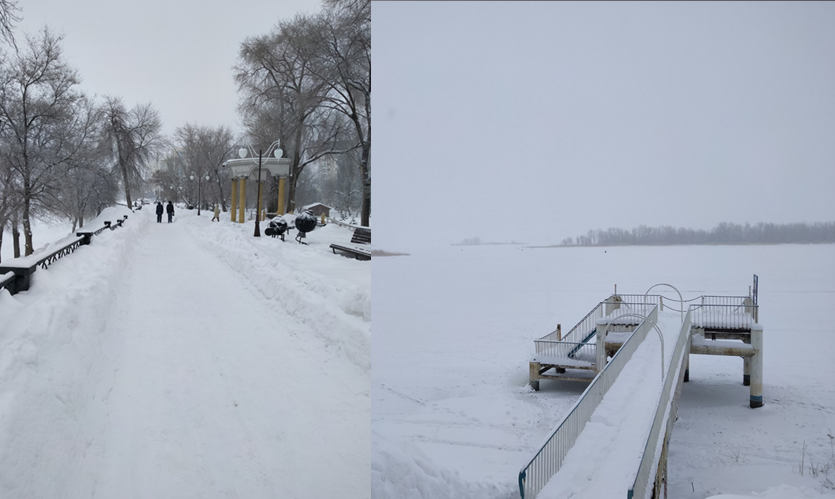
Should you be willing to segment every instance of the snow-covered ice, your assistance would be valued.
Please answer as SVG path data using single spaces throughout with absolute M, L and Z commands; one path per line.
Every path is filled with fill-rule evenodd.
M 99 220 L 130 214 L 124 227 L 95 237 L 92 244 L 34 274 L 31 290 L 12 296 L 0 291 L 0 497 L 186 498 L 191 497 L 368 497 L 369 427 L 371 272 L 369 264 L 331 254 L 329 243 L 350 240 L 350 230 L 330 225 L 308 234 L 309 246 L 252 236 L 253 224 L 210 223 L 210 217 L 181 209 L 174 224 L 156 224 L 152 212 L 112 208 L 103 213 Z
M 641 293 L 661 281 L 675 285 L 687 299 L 700 295 L 746 295 L 754 273 L 759 275 L 759 318 L 764 327 L 764 408 L 749 409 L 749 387 L 743 386 L 741 358 L 691 355 L 690 382 L 685 384 L 669 453 L 669 497 L 700 499 L 721 494 L 795 498 L 835 496 L 835 492 L 809 473 L 809 458 L 822 465 L 831 455 L 829 434 L 835 431 L 835 326 L 828 319 L 835 288 L 835 247 L 831 245 L 783 245 L 775 246 L 642 247 L 533 249 L 516 246 L 457 246 L 416 249 L 408 256 L 375 259 L 375 317 L 378 331 L 372 346 L 372 497 L 445 497 L 518 498 L 517 474 L 585 388 L 583 383 L 542 381 L 540 393 L 527 387 L 528 361 L 534 350 L 533 340 L 554 329 L 559 322 L 565 332 L 599 302 L 611 294 L 615 283 L 621 293 Z M 806 446 L 806 473 L 798 473 L 804 441 Z M 660 369 L 653 364 L 646 376 L 660 376 Z

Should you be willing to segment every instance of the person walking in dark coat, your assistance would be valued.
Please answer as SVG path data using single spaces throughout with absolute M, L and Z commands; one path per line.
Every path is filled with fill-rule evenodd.
M 156 208 L 157 222 L 161 223 L 163 212 L 164 210 L 161 202 L 158 201 L 157 204 Z
M 168 223 L 171 223 L 174 215 L 174 209 L 173 205 L 171 201 L 169 201 L 166 207 L 166 211 L 168 215 Z

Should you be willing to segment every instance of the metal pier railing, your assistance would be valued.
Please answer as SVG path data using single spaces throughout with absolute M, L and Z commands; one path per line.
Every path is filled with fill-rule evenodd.
M 648 316 L 637 328 L 602 371 L 598 374 L 534 456 L 520 472 L 518 478 L 520 492 L 522 499 L 535 497 L 553 475 L 558 472 L 566 455 L 587 423 L 609 389 L 614 383 L 623 368 L 646 337 L 647 333 L 657 321 L 658 307 L 654 306 Z
M 664 384 L 650 431 L 648 435 L 643 455 L 632 486 L 627 492 L 627 499 L 642 498 L 647 498 L 650 490 L 654 488 L 649 485 L 655 483 L 655 475 L 664 445 L 669 439 L 677 414 L 684 374 L 684 365 L 689 353 L 692 308 L 686 315 L 676 342 L 670 364 L 665 376 Z

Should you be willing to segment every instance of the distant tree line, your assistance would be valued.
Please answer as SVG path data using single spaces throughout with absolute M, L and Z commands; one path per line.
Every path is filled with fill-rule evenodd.
M 564 246 L 670 245 L 749 244 L 819 243 L 835 243 L 835 222 L 809 224 L 803 223 L 777 224 L 765 223 L 739 225 L 732 223 L 721 223 L 710 230 L 698 230 L 668 226 L 656 227 L 648 227 L 644 225 L 628 230 L 613 228 L 606 230 L 591 230 L 585 235 L 564 239 L 559 245 Z

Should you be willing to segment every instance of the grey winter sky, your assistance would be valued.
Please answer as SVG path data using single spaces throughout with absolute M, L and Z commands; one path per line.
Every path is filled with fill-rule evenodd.
M 722 221 L 738 223 L 835 221 L 835 3 L 736 3 L 398 2 L 373 2 L 375 113 L 375 193 L 376 243 L 384 248 L 405 250 L 429 243 L 447 244 L 478 235 L 484 240 L 550 244 L 599 228 L 667 225 L 709 229 Z
M 22 29 L 35 34 L 46 23 L 55 31 L 66 35 L 63 45 L 65 57 L 79 71 L 83 81 L 81 87 L 89 94 L 122 96 L 129 108 L 138 103 L 152 102 L 162 115 L 165 132 L 169 133 L 187 122 L 209 126 L 227 125 L 236 132 L 240 130 L 236 107 L 238 100 L 232 73 L 240 45 L 246 37 L 267 34 L 279 20 L 292 18 L 298 13 L 316 13 L 322 5 L 319 0 L 171 0 L 18 0 L 23 19 L 17 30 L 18 46 L 23 42 Z

